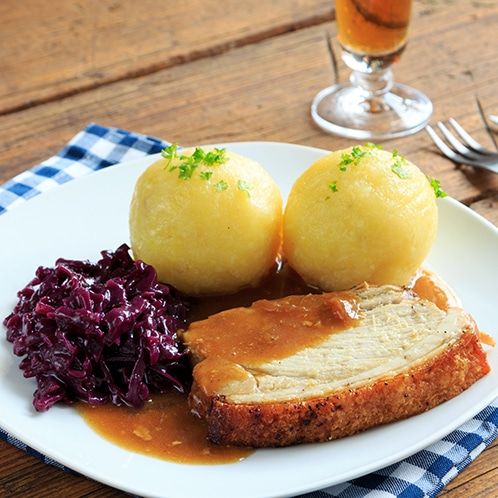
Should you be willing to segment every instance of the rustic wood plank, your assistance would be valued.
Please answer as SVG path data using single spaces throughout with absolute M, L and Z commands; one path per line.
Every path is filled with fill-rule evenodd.
M 184 144 L 245 140 L 269 140 L 295 142 L 331 149 L 350 145 L 351 141 L 323 134 L 312 123 L 309 114 L 309 105 L 315 93 L 333 79 L 324 36 L 333 30 L 332 24 L 326 24 L 275 37 L 258 44 L 233 50 L 218 56 L 163 70 L 150 75 L 115 83 L 88 92 L 5 116 L 0 121 L 0 179 L 4 180 L 53 153 L 77 131 L 91 121 L 141 131 Z M 413 24 L 413 32 L 408 49 L 395 69 L 396 79 L 416 86 L 431 96 L 435 105 L 435 119 L 454 116 L 483 142 L 490 142 L 477 109 L 476 94 L 488 111 L 498 108 L 498 54 L 488 41 L 489 33 L 498 29 L 498 4 L 487 4 L 470 10 L 465 0 L 453 1 L 450 17 L 445 9 L 436 9 L 417 18 Z M 465 167 L 457 167 L 439 155 L 424 132 L 414 136 L 386 143 L 386 147 L 396 147 L 421 167 L 426 173 L 440 178 L 448 192 L 458 199 L 469 202 L 481 197 L 483 193 L 498 191 L 498 176 Z M 428 36 L 430 26 L 445 27 L 434 32 Z M 346 71 L 340 63 L 341 79 L 345 79 Z M 477 18 L 472 31 L 470 37 L 468 25 Z
M 480 200 L 473 202 L 468 206 L 486 218 L 497 226 L 498 226 L 498 193 L 495 192 L 490 194 L 486 197 Z
M 440 495 L 449 498 L 492 498 L 496 497 L 497 490 L 496 485 L 498 481 L 498 469 L 495 469 L 486 474 L 485 478 L 484 478 L 478 482 L 472 481 L 464 484 L 445 495 Z
M 444 490 L 438 495 L 439 497 L 454 498 L 472 498 L 482 496 L 490 497 L 498 494 L 496 487 L 498 481 L 496 472 L 498 468 L 498 439 L 479 457 L 478 464 L 472 464 L 446 486 Z M 493 482 L 493 475 L 496 475 Z M 483 493 L 487 490 L 487 494 Z
M 3 464 L 0 468 L 0 496 L 7 498 L 14 497 L 32 498 L 47 497 L 81 498 L 85 496 L 91 496 L 95 498 L 114 498 L 130 496 L 126 494 L 81 476 L 63 472 L 57 468 L 43 463 L 31 456 L 5 442 L 0 441 L 0 452 Z
M 23 108 L 129 77 L 152 72 L 204 56 L 222 52 L 232 47 L 254 42 L 273 35 L 322 22 L 332 17 L 332 0 L 273 0 L 270 8 L 263 8 L 259 0 L 224 0 L 191 0 L 184 2 L 153 0 L 134 2 L 119 0 L 92 0 L 84 2 L 69 2 L 62 0 L 51 0 L 49 9 L 43 0 L 8 0 L 0 3 L 0 17 L 3 26 L 0 32 L 0 114 Z

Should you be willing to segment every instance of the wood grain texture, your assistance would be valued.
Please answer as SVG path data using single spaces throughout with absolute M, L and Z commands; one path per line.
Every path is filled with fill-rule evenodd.
M 163 0 L 144 0 L 140 2 L 121 0 L 84 0 L 76 1 L 52 0 L 49 7 L 45 0 L 7 0 L 0 3 L 0 114 L 13 111 L 110 82 L 143 74 L 149 74 L 161 69 L 225 51 L 233 47 L 255 42 L 269 36 L 317 23 L 332 18 L 332 0 L 273 0 L 267 8 L 258 0 L 191 0 L 187 1 Z
M 495 441 L 478 459 L 476 462 L 471 465 L 463 472 L 445 487 L 438 496 L 448 498 L 492 498 L 498 496 L 498 441 Z
M 330 149 L 351 145 L 350 141 L 322 134 L 312 123 L 308 110 L 312 98 L 323 86 L 347 79 L 348 73 L 339 60 L 335 74 L 325 38 L 334 35 L 334 24 L 325 21 L 331 14 L 330 0 L 276 0 L 270 4 L 253 0 L 247 2 L 206 0 L 126 2 L 122 0 L 95 0 L 68 2 L 54 0 L 47 10 L 44 0 L 6 1 L 0 3 L 0 114 L 26 108 L 0 117 L 0 183 L 55 153 L 67 140 L 90 121 L 144 132 L 184 144 L 245 140 L 269 140 L 295 142 Z M 487 147 L 495 146 L 478 111 L 478 101 L 486 113 L 498 113 L 498 52 L 494 33 L 498 32 L 498 4 L 490 0 L 418 0 L 408 49 L 395 67 L 395 79 L 419 87 L 433 99 L 435 106 L 434 120 L 454 116 Z M 45 464 L 6 443 L 0 441 L 0 497 L 122 498 L 129 495 L 78 475 L 70 475 Z M 385 147 L 396 147 L 428 173 L 441 179 L 447 191 L 498 225 L 498 176 L 479 172 L 467 167 L 457 167 L 439 155 L 424 132 L 414 136 L 385 143 Z M 448 498 L 498 497 L 498 445 L 497 441 L 439 494 Z M 337 47 L 333 41 L 335 56 L 339 59 Z
M 470 203 L 469 207 L 470 207 L 477 212 L 486 218 L 496 226 L 498 226 L 498 193 L 494 192 L 495 193 L 484 194 L 487 195 L 483 199 Z
M 242 140 L 270 140 L 300 143 L 334 150 L 350 145 L 352 141 L 326 135 L 314 126 L 309 115 L 309 105 L 316 92 L 333 79 L 325 37 L 334 30 L 332 24 L 326 24 L 274 37 L 257 44 L 232 50 L 224 54 L 159 71 L 149 75 L 122 81 L 6 116 L 0 120 L 0 181 L 55 153 L 72 135 L 91 121 L 144 132 L 186 145 L 190 144 Z M 416 86 L 431 96 L 435 105 L 435 120 L 454 116 L 478 139 L 487 145 L 492 146 L 477 109 L 476 94 L 486 110 L 498 109 L 498 53 L 489 42 L 489 32 L 498 29 L 498 4 L 486 5 L 480 9 L 468 10 L 465 0 L 452 2 L 451 16 L 442 8 L 415 19 L 409 47 L 395 70 L 396 79 Z M 498 191 L 498 176 L 465 167 L 457 167 L 439 155 L 424 132 L 388 143 L 385 147 L 396 147 L 428 174 L 439 177 L 450 195 L 467 202 L 477 200 L 483 193 Z M 445 26 L 428 36 L 431 26 Z M 340 63 L 342 81 L 347 74 Z M 468 25 L 472 22 L 474 27 L 470 38 Z
M 129 495 L 77 474 L 66 473 L 55 467 L 46 464 L 3 441 L 0 441 L 0 453 L 3 463 L 0 469 L 0 497 L 5 498 L 82 498 L 88 496 L 94 498 L 124 497 Z

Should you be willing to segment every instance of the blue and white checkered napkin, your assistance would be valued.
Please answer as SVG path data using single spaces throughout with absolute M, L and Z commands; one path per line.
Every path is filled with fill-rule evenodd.
M 436 496 L 444 486 L 474 460 L 498 435 L 498 398 L 487 408 L 440 441 L 396 464 L 360 478 L 305 495 L 308 498 L 394 498 L 421 498 Z M 166 143 L 156 138 L 113 128 L 92 124 L 79 133 L 56 155 L 31 169 L 20 174 L 0 187 L 0 214 L 15 207 L 26 200 L 55 186 L 117 163 L 139 158 L 160 151 Z M 0 429 L 1 438 L 47 463 L 69 470 L 22 443 Z

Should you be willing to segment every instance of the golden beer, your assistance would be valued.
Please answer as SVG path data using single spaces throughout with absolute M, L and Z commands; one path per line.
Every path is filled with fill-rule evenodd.
M 412 0 L 336 0 L 336 17 L 338 29 L 338 40 L 344 48 L 353 53 L 373 55 L 389 54 L 401 50 L 406 42 L 411 11 Z

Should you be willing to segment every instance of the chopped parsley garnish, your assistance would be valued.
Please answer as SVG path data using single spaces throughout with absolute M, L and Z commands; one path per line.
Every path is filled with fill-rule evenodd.
M 343 153 L 341 157 L 341 160 L 339 164 L 339 168 L 341 171 L 345 171 L 347 170 L 347 166 L 353 162 L 353 159 L 351 155 L 349 154 Z
M 213 173 L 212 171 L 201 171 L 199 175 L 202 180 L 207 181 L 210 179 Z
M 358 146 L 354 146 L 352 149 L 352 150 L 351 154 L 354 159 L 354 160 L 359 161 L 362 157 L 366 155 L 367 152 L 363 150 L 359 147 Z
M 191 157 L 194 161 L 198 163 L 202 161 L 204 161 L 203 160 L 205 156 L 205 152 L 200 148 L 196 147 L 193 154 L 192 153 Z
M 443 198 L 447 196 L 447 193 L 442 189 L 440 181 L 435 178 L 427 176 L 427 178 L 430 184 L 434 191 L 436 198 Z
M 225 155 L 225 149 L 221 148 L 214 148 L 214 150 L 210 151 L 204 156 L 203 161 L 206 165 L 217 165 L 225 163 L 227 161 L 227 157 Z
M 168 168 L 170 165 L 172 160 L 176 158 L 177 156 L 177 151 L 178 145 L 173 143 L 163 149 L 161 152 L 162 157 L 168 160 L 168 162 L 166 166 Z
M 399 178 L 404 179 L 410 178 L 410 172 L 404 168 L 402 163 L 400 161 L 396 161 L 391 167 L 392 172 L 394 172 Z
M 226 181 L 222 180 L 219 180 L 215 185 L 215 189 L 220 192 L 228 189 L 228 185 Z
M 344 172 L 347 171 L 347 168 L 350 164 L 357 165 L 362 157 L 364 157 L 367 153 L 367 151 L 363 150 L 358 146 L 354 146 L 351 151 L 351 153 L 343 153 L 341 156 L 341 160 L 339 163 L 339 169 Z
M 193 174 L 197 168 L 204 166 L 216 166 L 224 163 L 228 159 L 225 155 L 225 149 L 221 148 L 216 148 L 207 152 L 197 146 L 191 155 L 178 154 L 178 144 L 172 144 L 162 149 L 161 156 L 168 160 L 166 167 L 170 172 L 176 169 L 179 171 L 178 178 L 186 180 L 192 178 Z M 202 180 L 208 181 L 212 174 L 210 171 L 204 171 L 199 174 Z M 175 165 L 170 164 L 176 159 L 179 160 L 179 164 Z
M 186 180 L 191 178 L 194 172 L 200 164 L 194 157 L 194 155 L 190 156 L 186 156 L 182 163 L 178 166 L 179 174 L 179 178 Z
M 338 191 L 337 184 L 337 182 L 335 181 L 329 183 L 328 188 L 334 193 Z
M 406 167 L 407 161 L 404 156 L 400 155 L 397 149 L 393 149 L 392 153 L 392 157 L 394 161 L 391 167 L 391 171 L 397 175 L 401 179 L 406 179 L 411 177 L 411 173 Z
M 375 144 L 371 142 L 368 142 L 364 144 L 364 147 L 368 149 L 383 149 L 383 146 L 378 144 Z
M 237 188 L 241 191 L 245 192 L 249 196 L 250 196 L 250 192 L 249 192 L 252 187 L 251 186 L 249 183 L 243 180 L 238 180 L 237 184 Z

